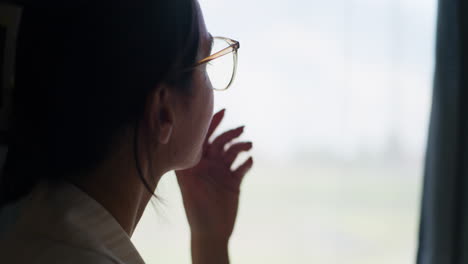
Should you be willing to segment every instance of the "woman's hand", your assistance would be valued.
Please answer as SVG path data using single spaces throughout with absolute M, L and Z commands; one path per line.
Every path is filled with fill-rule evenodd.
M 252 142 L 242 142 L 232 144 L 229 148 L 225 149 L 228 144 L 243 133 L 243 127 L 227 131 L 216 138 L 210 144 L 209 139 L 224 117 L 224 109 L 213 116 L 206 138 L 203 149 L 203 155 L 199 164 L 192 168 L 186 170 L 176 171 L 178 181 L 182 194 L 184 205 L 192 235 L 192 240 L 215 241 L 222 243 L 227 243 L 232 233 L 237 215 L 240 189 L 240 185 L 243 178 L 253 165 L 253 159 L 250 158 L 235 170 L 231 170 L 231 166 L 237 157 L 241 152 L 250 150 L 252 147 Z

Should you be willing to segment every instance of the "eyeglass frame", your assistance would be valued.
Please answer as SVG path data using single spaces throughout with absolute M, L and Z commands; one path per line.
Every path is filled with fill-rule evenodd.
M 231 53 L 233 53 L 233 61 L 234 59 L 233 72 L 230 82 L 228 84 L 225 88 L 221 89 L 213 87 L 214 90 L 220 91 L 224 91 L 228 89 L 232 84 L 236 76 L 237 69 L 238 57 L 237 52 L 240 47 L 240 45 L 239 41 L 224 37 L 216 36 L 217 37 L 213 37 L 213 41 L 216 39 L 222 40 L 226 41 L 229 45 L 229 46 L 205 58 L 198 61 L 197 63 L 187 70 L 192 70 L 192 69 L 207 63 L 221 57 Z

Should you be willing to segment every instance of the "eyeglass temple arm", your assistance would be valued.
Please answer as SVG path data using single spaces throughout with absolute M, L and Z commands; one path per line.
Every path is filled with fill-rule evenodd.
M 238 50 L 240 46 L 239 42 L 236 41 L 233 43 L 228 47 L 214 54 L 199 61 L 195 66 L 198 66 L 211 61 L 218 58 L 228 54 L 232 52 L 234 52 Z

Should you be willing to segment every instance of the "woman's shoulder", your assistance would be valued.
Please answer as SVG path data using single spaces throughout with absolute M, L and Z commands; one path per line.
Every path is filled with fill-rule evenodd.
M 78 189 L 70 185 L 55 187 L 45 185 L 38 187 L 20 203 L 14 205 L 12 210 L 2 212 L 3 216 L 7 215 L 9 219 L 2 224 L 4 232 L 0 232 L 0 263 L 65 263 L 69 264 L 82 263 L 98 264 L 123 263 L 140 264 L 144 263 L 128 236 L 115 219 L 99 204 Z
M 87 248 L 80 248 L 62 241 L 55 241 L 39 237 L 7 236 L 0 243 L 0 254 L 2 263 L 21 264 L 37 263 L 38 264 L 61 264 L 65 263 L 70 264 L 124 264 L 107 254 Z

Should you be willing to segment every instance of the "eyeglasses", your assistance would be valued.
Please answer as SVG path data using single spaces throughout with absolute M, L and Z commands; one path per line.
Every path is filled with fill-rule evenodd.
M 239 42 L 228 38 L 222 37 L 213 37 L 212 49 L 211 50 L 216 52 L 209 56 L 197 62 L 194 66 L 194 68 L 207 63 L 207 73 L 214 90 L 221 91 L 227 90 L 232 84 L 234 80 L 236 75 L 238 58 L 237 56 L 237 52 L 240 47 Z

